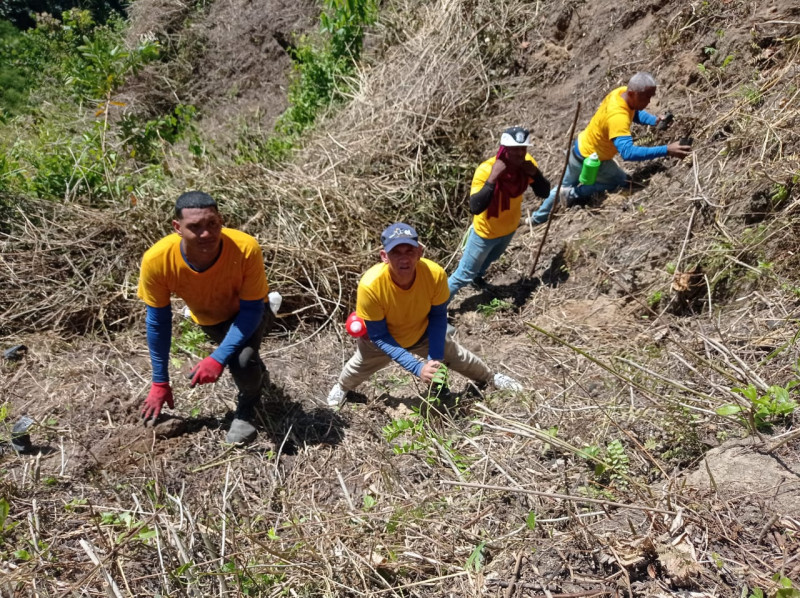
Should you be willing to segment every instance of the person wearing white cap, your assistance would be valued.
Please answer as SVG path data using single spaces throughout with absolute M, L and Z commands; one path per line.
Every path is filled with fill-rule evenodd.
M 366 322 L 367 334 L 356 339 L 356 352 L 346 364 L 327 398 L 328 405 L 336 407 L 344 403 L 348 391 L 353 390 L 373 374 L 394 361 L 416 376 L 426 385 L 430 385 L 441 365 L 444 364 L 482 386 L 492 383 L 499 390 L 522 390 L 522 385 L 511 377 L 500 373 L 494 374 L 482 360 L 446 335 L 446 310 L 449 297 L 446 275 L 442 267 L 423 257 L 423 249 L 414 228 L 404 223 L 394 223 L 384 230 L 381 237 L 383 248 L 380 252 L 381 262 L 370 268 L 361 278 L 357 293 L 356 314 Z
M 504 253 L 511 241 L 520 222 L 522 197 L 529 185 L 539 198 L 546 198 L 551 186 L 539 169 L 535 160 L 526 150 L 532 144 L 528 129 L 517 126 L 505 130 L 501 136 L 499 149 L 496 155 L 480 164 L 474 173 L 470 194 L 470 211 L 474 216 L 461 259 L 456 270 L 447 280 L 451 298 L 462 288 L 471 283 L 481 289 L 487 285 L 484 278 L 487 268 Z

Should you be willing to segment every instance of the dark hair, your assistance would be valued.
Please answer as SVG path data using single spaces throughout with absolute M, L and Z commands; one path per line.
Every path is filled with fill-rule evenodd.
M 180 195 L 175 204 L 175 215 L 177 219 L 182 219 L 182 210 L 186 208 L 213 208 L 218 211 L 217 202 L 207 193 L 199 191 L 189 191 Z

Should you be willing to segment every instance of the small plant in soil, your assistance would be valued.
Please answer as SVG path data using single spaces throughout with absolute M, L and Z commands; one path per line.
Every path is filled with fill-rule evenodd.
M 765 598 L 768 596 L 775 598 L 800 598 L 800 588 L 797 588 L 790 578 L 786 577 L 780 573 L 776 573 L 772 578 L 778 587 L 775 589 L 774 593 L 766 592 L 760 588 L 756 587 L 749 590 L 748 598 Z
M 479 304 L 476 309 L 477 312 L 487 317 L 489 317 L 501 311 L 506 311 L 512 308 L 512 304 L 497 298 L 493 298 L 488 304 Z
M 469 466 L 469 459 L 457 451 L 453 446 L 456 439 L 438 431 L 432 425 L 432 418 L 436 418 L 441 412 L 439 410 L 445 397 L 440 397 L 438 389 L 447 388 L 446 384 L 436 384 L 443 379 L 447 382 L 447 372 L 439 371 L 430 387 L 428 396 L 424 398 L 421 405 L 413 408 L 413 412 L 409 417 L 395 419 L 381 429 L 385 440 L 392 445 L 393 452 L 398 455 L 419 452 L 424 452 L 427 462 L 432 464 L 442 460 L 461 471 L 466 471 Z M 392 444 L 398 437 L 402 440 L 402 444 Z
M 760 431 L 769 430 L 776 421 L 787 417 L 793 414 L 798 406 L 797 402 L 790 397 L 790 391 L 799 384 L 800 380 L 792 380 L 783 387 L 775 385 L 769 387 L 765 394 L 760 394 L 757 388 L 752 383 L 745 388 L 738 387 L 731 390 L 740 394 L 750 402 L 749 408 L 735 403 L 720 406 L 716 411 L 718 415 L 727 416 L 737 416 L 740 422 L 751 431 Z
M 178 325 L 178 329 L 177 334 L 174 334 L 172 340 L 171 353 L 176 354 L 182 352 L 194 357 L 203 358 L 209 354 L 203 345 L 209 342 L 207 335 L 196 325 L 190 319 L 183 319 Z
M 615 438 L 604 449 L 596 445 L 584 446 L 577 454 L 593 464 L 596 482 L 601 484 L 608 480 L 619 488 L 627 488 L 629 472 L 629 458 L 621 441 Z
M 658 305 L 663 297 L 663 291 L 655 291 L 648 297 L 647 302 L 649 307 L 653 308 Z

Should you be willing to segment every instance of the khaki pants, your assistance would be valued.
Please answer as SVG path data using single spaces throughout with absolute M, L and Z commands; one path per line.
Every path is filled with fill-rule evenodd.
M 339 384 L 345 391 L 353 390 L 373 374 L 391 363 L 391 358 L 373 343 L 363 337 L 357 339 L 355 353 L 345 365 L 339 377 Z M 454 341 L 450 336 L 445 336 L 444 362 L 448 367 L 462 375 L 478 383 L 491 382 L 492 378 L 492 372 L 484 362 L 478 357 Z M 428 353 L 428 341 L 427 336 L 406 350 L 426 360 Z

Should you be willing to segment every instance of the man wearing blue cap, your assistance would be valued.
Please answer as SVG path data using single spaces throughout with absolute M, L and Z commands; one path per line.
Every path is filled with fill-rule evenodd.
M 356 352 L 344 367 L 327 400 L 330 406 L 339 406 L 344 402 L 347 392 L 354 389 L 374 373 L 394 361 L 419 378 L 424 384 L 429 385 L 442 363 L 482 386 L 492 382 L 497 389 L 521 390 L 522 386 L 515 380 L 501 373 L 493 374 L 483 361 L 446 335 L 446 309 L 449 298 L 446 273 L 439 265 L 423 257 L 423 249 L 414 228 L 404 223 L 395 223 L 386 228 L 381 235 L 383 248 L 380 252 L 381 262 L 370 268 L 362 277 L 358 285 L 356 312 L 365 322 L 368 334 L 357 339 Z

